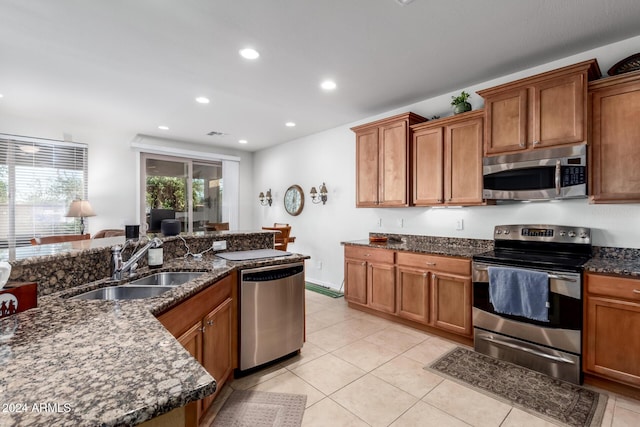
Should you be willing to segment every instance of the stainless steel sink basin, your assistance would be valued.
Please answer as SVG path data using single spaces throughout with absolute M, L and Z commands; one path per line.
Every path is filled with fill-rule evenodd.
M 125 286 L 112 286 L 93 290 L 70 298 L 70 299 L 93 300 L 127 300 L 148 298 L 158 296 L 174 288 L 171 286 L 136 286 L 129 285 Z
M 201 276 L 204 272 L 160 272 L 135 280 L 123 285 L 127 287 L 136 286 L 170 286 L 168 287 L 178 286 Z

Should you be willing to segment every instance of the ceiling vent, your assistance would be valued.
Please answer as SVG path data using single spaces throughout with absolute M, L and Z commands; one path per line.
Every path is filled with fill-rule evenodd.
M 223 136 L 228 135 L 225 133 L 216 131 L 212 131 L 207 133 L 208 136 Z

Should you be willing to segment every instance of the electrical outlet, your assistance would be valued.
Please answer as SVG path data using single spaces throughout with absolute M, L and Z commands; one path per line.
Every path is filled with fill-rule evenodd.
M 399 228 L 403 228 L 404 226 L 404 219 L 401 218 L 397 220 L 397 225 Z
M 317 264 L 317 269 L 320 270 L 322 269 L 322 261 L 318 261 Z
M 464 224 L 463 219 L 459 219 L 457 220 L 456 221 L 456 230 L 460 231 L 464 229 Z
M 227 249 L 227 244 L 226 240 L 222 240 L 224 241 L 214 241 L 213 244 L 213 250 L 223 250 Z
M 378 227 L 382 227 L 382 218 L 378 218 Z

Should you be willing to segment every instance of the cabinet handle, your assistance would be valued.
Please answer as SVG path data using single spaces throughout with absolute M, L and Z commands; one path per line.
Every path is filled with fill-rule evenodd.
M 366 264 L 367 263 L 363 261 L 361 264 L 361 266 L 365 266 Z
M 212 320 L 208 320 L 207 322 L 207 326 L 212 326 L 214 325 L 214 321 Z
M 640 294 L 640 290 L 638 289 L 633 289 L 633 293 L 638 294 Z
M 428 273 L 423 273 L 423 277 L 426 277 L 424 278 L 428 277 Z
M 525 146 L 525 142 L 520 142 L 519 145 L 520 147 L 524 148 Z
M 434 282 L 437 278 L 436 274 L 434 273 L 432 273 L 432 280 L 434 280 Z
M 204 326 L 201 328 L 198 329 L 203 333 L 204 333 L 206 328 Z
M 533 141 L 533 144 L 534 146 L 539 144 L 539 141 Z
M 425 265 L 430 266 L 436 266 L 436 263 L 432 262 L 425 262 Z
M 364 254 L 364 257 L 369 257 L 372 255 L 370 254 L 366 253 L 368 254 Z

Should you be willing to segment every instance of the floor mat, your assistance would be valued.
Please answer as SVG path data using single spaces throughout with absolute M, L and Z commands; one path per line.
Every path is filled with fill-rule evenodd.
M 305 288 L 308 290 L 328 296 L 335 298 L 343 297 L 345 295 L 341 292 L 337 291 L 330 288 L 315 284 L 307 282 L 305 284 Z
M 584 427 L 600 426 L 608 396 L 580 386 L 565 382 L 511 363 L 502 361 L 467 349 L 458 347 L 425 368 L 441 376 L 447 377 L 463 385 L 469 386 L 484 393 L 488 392 L 498 399 L 509 403 L 535 415 L 545 418 L 553 422 L 561 422 L 567 425 Z
M 304 413 L 307 397 L 306 395 L 264 392 L 249 390 L 235 390 L 226 400 L 210 427 L 300 427 Z

